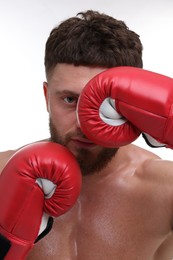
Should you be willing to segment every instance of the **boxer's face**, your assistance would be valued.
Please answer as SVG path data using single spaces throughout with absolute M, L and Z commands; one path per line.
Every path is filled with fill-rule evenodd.
M 66 146 L 77 158 L 82 168 L 84 173 L 92 172 L 93 171 L 98 170 L 104 166 L 116 152 L 116 149 L 106 149 L 97 145 L 93 143 L 85 137 L 81 131 L 77 121 L 76 112 L 76 107 L 79 96 L 83 88 L 89 80 L 97 74 L 106 69 L 100 68 L 81 66 L 74 66 L 70 64 L 58 64 L 49 78 L 48 83 L 44 83 L 44 91 L 47 107 L 49 113 L 50 121 L 50 132 L 52 140 L 56 142 L 60 143 Z

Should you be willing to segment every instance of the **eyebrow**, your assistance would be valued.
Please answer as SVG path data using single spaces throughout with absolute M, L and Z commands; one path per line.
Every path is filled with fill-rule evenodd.
M 68 90 L 64 90 L 60 91 L 58 90 L 57 89 L 56 94 L 60 95 L 58 94 L 65 95 L 71 95 L 79 97 L 80 94 L 77 93 L 73 91 Z

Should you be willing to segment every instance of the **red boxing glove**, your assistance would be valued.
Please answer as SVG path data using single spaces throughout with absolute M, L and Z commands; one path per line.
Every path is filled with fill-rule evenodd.
M 64 147 L 58 144 L 51 142 L 41 142 L 26 146 L 18 151 L 14 155 L 9 161 L 3 170 L 0 176 L 0 259 L 11 260 L 20 260 L 24 259 L 32 248 L 39 235 L 45 227 L 45 219 L 47 221 L 50 215 L 56 217 L 68 211 L 74 204 L 79 196 L 81 185 L 81 172 L 75 157 Z
M 159 142 L 168 147 L 173 147 L 173 111 L 172 107 L 173 101 L 173 79 L 166 76 L 139 68 L 131 67 L 117 67 L 106 70 L 91 79 L 81 93 L 78 103 L 77 114 L 81 129 L 86 136 L 94 142 L 102 146 L 111 147 L 119 147 L 131 143 L 143 132 L 146 140 L 152 146 L 159 146 Z

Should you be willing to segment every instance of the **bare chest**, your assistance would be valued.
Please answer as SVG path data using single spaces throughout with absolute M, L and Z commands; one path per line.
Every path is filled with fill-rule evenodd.
M 142 193 L 136 196 L 134 192 L 128 190 L 122 193 L 121 189 L 113 192 L 108 189 L 98 189 L 94 196 L 81 196 L 78 202 L 71 211 L 55 220 L 52 231 L 36 245 L 28 260 L 53 260 L 57 259 L 62 260 L 118 260 L 134 259 L 145 260 L 160 260 L 160 258 L 154 258 L 155 253 L 166 238 L 168 233 L 167 227 L 163 225 L 163 213 L 157 206 L 154 198 L 151 199 L 146 193 L 144 197 Z M 167 258 L 162 258 L 162 260 L 167 260 Z

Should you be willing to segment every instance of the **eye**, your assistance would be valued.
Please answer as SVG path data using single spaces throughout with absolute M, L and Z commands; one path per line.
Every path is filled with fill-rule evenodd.
M 76 105 L 77 101 L 77 98 L 76 97 L 68 96 L 69 97 L 65 97 L 64 100 L 66 103 L 70 104 L 74 104 L 75 103 Z

